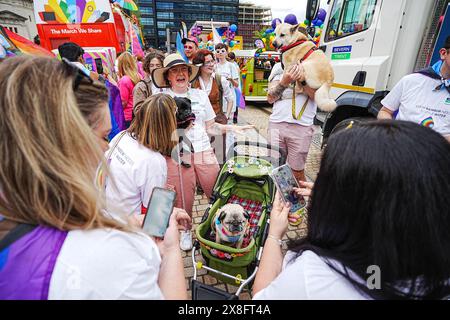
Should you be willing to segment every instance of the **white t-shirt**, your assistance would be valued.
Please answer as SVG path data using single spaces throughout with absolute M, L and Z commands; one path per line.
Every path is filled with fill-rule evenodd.
M 176 93 L 169 89 L 164 93 L 171 95 L 173 97 L 186 97 L 191 100 L 191 108 L 196 117 L 193 127 L 187 131 L 186 135 L 192 143 L 194 152 L 202 152 L 211 149 L 210 139 L 206 131 L 206 122 L 215 119 L 215 113 L 209 100 L 209 98 L 205 91 L 198 89 L 189 88 L 187 93 L 183 94 Z
M 448 91 L 444 89 L 433 91 L 442 81 L 430 78 L 421 74 L 411 74 L 402 78 L 387 96 L 381 101 L 382 105 L 392 111 L 399 111 L 396 119 L 414 122 L 426 126 L 430 127 L 442 135 L 450 135 L 450 95 Z
M 127 132 L 121 139 L 111 155 L 110 161 L 107 159 L 114 184 L 109 177 L 106 182 L 106 198 L 107 210 L 112 216 L 117 217 L 117 212 L 122 212 L 129 215 L 141 213 L 141 206 L 147 207 L 152 192 L 154 187 L 164 187 L 167 180 L 167 167 L 165 158 L 160 153 L 153 151 L 142 145 L 128 134 Z M 110 143 L 111 148 L 120 137 L 121 134 L 117 134 Z
M 365 296 L 361 293 L 345 278 L 326 264 L 321 258 L 311 251 L 306 251 L 298 258 L 290 263 L 287 263 L 296 253 L 289 251 L 286 255 L 283 262 L 283 270 L 273 282 L 267 287 L 258 292 L 253 298 L 256 300 L 366 300 L 370 298 Z M 350 270 L 350 275 L 358 279 Z M 338 266 L 337 262 L 331 262 L 336 266 Z
M 97 229 L 88 231 L 78 230 L 69 232 L 57 259 L 50 283 L 48 300 L 65 299 L 63 300 L 74 299 L 79 300 L 106 299 L 110 300 L 125 299 L 141 300 L 146 299 L 165 299 L 158 285 L 158 277 L 161 261 L 159 250 L 153 240 L 144 234 L 138 233 L 126 233 L 121 231 L 108 229 Z
M 317 106 L 315 102 L 310 99 L 307 104 L 304 112 L 302 116 L 299 120 L 294 119 L 292 115 L 292 101 L 293 89 L 289 87 L 284 90 L 281 98 L 273 104 L 272 113 L 268 121 L 277 123 L 284 122 L 298 124 L 305 126 L 313 125 L 314 118 L 317 111 Z M 283 74 L 281 63 L 276 63 L 273 68 L 270 77 L 271 81 L 280 81 Z M 295 114 L 297 117 L 308 97 L 306 94 L 296 94 L 296 101 Z
M 223 64 L 219 63 L 216 64 L 216 73 L 220 74 L 223 78 L 228 79 L 226 78 L 231 78 L 238 81 L 239 77 L 239 74 L 233 64 L 227 61 Z M 236 112 L 236 98 L 234 92 L 234 88 L 230 81 L 227 80 L 230 90 L 232 90 L 233 94 L 233 105 L 232 112 Z M 223 112 L 226 112 L 227 107 L 226 102 L 224 102 L 223 107 Z

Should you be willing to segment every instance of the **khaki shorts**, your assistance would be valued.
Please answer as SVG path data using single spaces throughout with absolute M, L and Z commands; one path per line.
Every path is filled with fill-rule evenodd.
M 292 169 L 298 171 L 304 170 L 307 157 L 315 127 L 311 126 L 305 126 L 284 122 L 277 123 L 273 122 L 269 122 L 268 133 L 268 139 L 269 143 L 287 151 L 287 162 Z

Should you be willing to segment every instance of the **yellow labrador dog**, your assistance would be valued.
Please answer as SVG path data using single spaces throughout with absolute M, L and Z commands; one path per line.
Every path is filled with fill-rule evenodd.
M 282 63 L 285 70 L 295 63 L 301 62 L 304 69 L 306 85 L 313 89 L 318 89 L 315 93 L 314 99 L 320 109 L 324 111 L 331 112 L 336 108 L 336 102 L 330 96 L 329 92 L 334 79 L 334 73 L 332 67 L 323 51 L 317 49 L 314 43 L 308 39 L 306 30 L 298 25 L 294 25 L 283 23 L 277 26 L 275 31 L 276 37 L 272 44 L 282 52 Z M 303 91 L 302 84 L 297 82 L 295 91 L 299 93 Z

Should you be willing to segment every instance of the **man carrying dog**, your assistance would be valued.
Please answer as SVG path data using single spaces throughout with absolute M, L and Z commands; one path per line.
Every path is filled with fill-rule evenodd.
M 268 103 L 273 104 L 272 114 L 269 119 L 268 135 L 270 144 L 275 145 L 283 149 L 287 152 L 287 162 L 292 169 L 295 176 L 298 181 L 306 181 L 304 170 L 306 160 L 314 131 L 313 122 L 318 107 L 314 101 L 314 90 L 305 86 L 303 94 L 296 94 L 295 99 L 295 107 L 293 103 L 293 91 L 292 84 L 298 81 L 302 82 L 305 78 L 303 68 L 301 63 L 295 64 L 283 72 L 280 62 L 275 64 L 269 77 Z

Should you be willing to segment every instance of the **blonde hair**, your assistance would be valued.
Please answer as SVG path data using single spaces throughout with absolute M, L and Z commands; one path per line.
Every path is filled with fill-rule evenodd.
M 80 112 L 73 92 L 75 75 L 74 68 L 55 59 L 42 57 L 21 56 L 7 59 L 0 64 L 0 106 L 2 113 L 0 120 L 0 149 L 2 155 L 0 161 L 0 213 L 7 219 L 18 222 L 51 226 L 62 230 L 89 229 L 104 227 L 125 230 L 128 228 L 100 212 L 104 205 L 101 195 L 93 183 L 98 163 L 104 163 L 103 156 L 99 146 L 95 142 L 95 136 Z
M 79 109 L 91 128 L 94 129 L 97 127 L 102 120 L 101 116 L 106 103 L 108 105 L 108 91 L 105 85 L 95 80 L 93 83 L 83 79 L 75 92 L 74 91 L 75 95 Z
M 134 58 L 129 52 L 124 52 L 119 56 L 118 61 L 118 73 L 120 77 L 126 76 L 130 77 L 130 78 L 134 84 L 137 84 L 141 79 L 141 78 L 138 72 L 136 60 Z
M 167 156 L 171 155 L 172 150 L 176 146 L 178 142 L 175 138 L 174 133 L 176 133 L 177 125 L 175 113 L 177 108 L 175 100 L 169 95 L 160 93 L 153 95 L 146 99 L 140 108 L 136 110 L 135 118 L 127 131 L 141 144 L 155 151 Z

